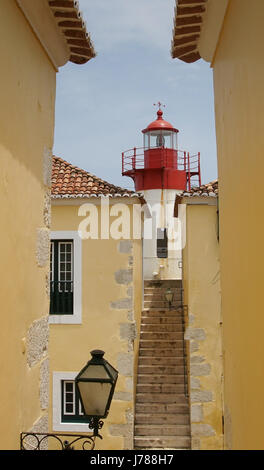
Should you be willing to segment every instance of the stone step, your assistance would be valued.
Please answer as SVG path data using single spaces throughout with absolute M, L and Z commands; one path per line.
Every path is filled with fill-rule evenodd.
M 144 299 L 145 301 L 149 300 L 158 301 L 163 301 L 168 302 L 166 298 L 165 299 L 165 294 L 159 293 L 145 293 L 144 291 Z M 179 303 L 182 299 L 182 297 L 180 293 L 175 293 L 173 296 L 173 301 L 179 301 Z
M 182 288 L 182 280 L 177 280 L 173 279 L 171 280 L 144 280 L 144 287 L 166 287 Z
M 184 393 L 185 390 L 184 383 L 138 383 L 136 389 L 137 393 L 156 394 L 179 394 Z
M 178 346 L 173 348 L 171 347 L 166 347 L 166 346 L 163 348 L 159 347 L 155 348 L 156 347 L 150 347 L 148 348 L 141 345 L 140 344 L 139 352 L 139 356 L 146 356 L 155 358 L 160 357 L 175 357 L 179 358 L 184 357 L 184 351 L 183 346 Z
M 143 413 L 159 415 L 162 414 L 171 415 L 180 414 L 180 415 L 184 414 L 188 416 L 189 418 L 189 407 L 188 403 L 168 403 L 170 404 L 160 403 L 157 404 L 153 403 L 136 403 L 135 409 L 136 413 Z
M 175 332 L 180 334 L 183 335 L 183 327 L 181 323 L 176 324 L 176 323 L 171 324 L 147 323 L 142 323 L 141 326 L 141 332 L 144 333 L 148 332 L 157 333 L 162 333 L 169 332 L 167 333 Z
M 138 368 L 138 375 L 144 375 L 148 374 L 155 375 L 183 375 L 185 371 L 184 369 L 184 365 L 175 365 L 171 366 L 167 365 L 162 365 L 152 366 L 154 365 L 149 366 L 145 365 L 139 365 Z
M 147 308 L 142 311 L 142 316 L 145 317 L 162 317 L 160 318 L 167 317 L 183 319 L 181 318 L 183 317 L 181 309 L 168 309 L 164 308 L 154 309 L 149 309 Z
M 148 324 L 163 325 L 175 325 L 182 326 L 183 322 L 181 316 L 166 316 L 162 315 L 162 316 L 153 315 L 149 315 L 143 314 L 141 317 L 141 324 L 144 325 Z
M 157 424 L 155 425 L 161 424 L 159 425 L 168 424 L 184 424 L 189 425 L 190 423 L 189 413 L 176 414 L 172 414 L 152 413 L 136 413 L 135 418 L 135 424 Z
M 156 307 L 150 307 L 152 308 L 147 307 L 143 307 L 142 313 L 147 311 L 147 312 L 151 310 L 153 312 L 157 311 L 159 312 L 163 312 L 165 314 L 166 312 L 170 312 L 171 310 L 169 307 L 158 307 L 154 306 Z M 182 310 L 182 305 L 175 307 L 172 308 L 175 310 L 172 310 L 174 312 L 178 312 L 179 314 Z
M 158 448 L 177 449 L 190 449 L 191 441 L 191 437 L 181 436 L 161 436 L 163 437 L 153 436 L 144 437 L 142 436 L 135 436 L 134 441 L 134 449 L 154 449 Z
M 165 296 L 161 294 L 147 293 L 149 294 L 144 293 L 144 301 L 163 302 L 167 303 L 166 307 L 169 307 L 169 303 Z M 171 305 L 173 305 L 173 303 L 180 303 L 182 302 L 182 298 L 179 294 L 173 296 L 173 301 L 172 299 Z
M 139 356 L 144 357 L 146 356 L 151 357 L 175 357 L 179 358 L 184 357 L 184 355 L 183 348 L 178 347 L 177 349 L 175 348 L 157 348 L 159 349 L 152 348 L 148 348 L 140 347 L 139 350 Z
M 172 393 L 136 393 L 136 402 L 139 403 L 158 403 L 167 404 L 172 403 L 170 404 L 181 403 L 188 403 L 188 400 L 184 393 L 176 393 L 178 394 Z
M 162 292 L 162 293 L 167 291 L 169 289 L 173 292 L 180 293 L 178 292 L 183 293 L 183 289 L 181 287 L 173 286 L 148 286 L 144 285 L 144 292 L 158 292 L 158 293 Z
M 184 375 L 178 374 L 177 374 L 161 375 L 163 374 L 157 375 L 151 373 L 149 374 L 138 374 L 137 383 L 138 384 L 184 384 Z
M 142 356 L 144 357 L 139 357 L 138 365 L 141 366 L 171 366 L 184 365 L 184 358 L 183 356 L 179 357 L 175 356 L 171 357 L 153 357 L 145 356 L 147 357 Z
M 136 437 L 143 436 L 185 436 L 189 437 L 190 435 L 190 427 L 191 426 L 182 424 L 176 425 L 170 425 L 166 424 L 164 425 L 160 425 L 138 424 L 140 425 L 135 425 L 135 435 Z
M 169 306 L 168 302 L 160 300 L 144 300 L 144 309 L 155 308 L 164 308 L 169 307 Z M 171 304 L 171 308 L 177 308 L 181 306 L 181 301 L 173 301 Z
M 166 349 L 170 348 L 181 349 L 183 348 L 183 339 L 179 340 L 147 340 L 145 339 L 140 341 L 140 347 L 145 349 L 149 348 L 154 349 Z
M 177 341 L 183 341 L 183 334 L 182 332 L 170 331 L 161 331 L 157 332 L 153 331 L 141 331 L 140 336 L 141 341 L 142 339 L 142 345 L 144 340 L 153 340 L 151 341 L 158 340 L 163 340 L 170 341 L 168 340 Z

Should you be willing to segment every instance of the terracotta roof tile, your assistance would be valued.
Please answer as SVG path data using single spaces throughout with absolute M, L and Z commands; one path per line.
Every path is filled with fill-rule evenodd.
M 194 187 L 189 191 L 184 191 L 182 194 L 183 197 L 190 197 L 199 196 L 197 197 L 204 196 L 210 196 L 214 197 L 218 196 L 218 179 L 207 184 L 202 185 L 199 187 Z
M 103 180 L 85 170 L 79 168 L 56 156 L 53 156 L 52 169 L 52 181 L 51 194 L 52 198 L 70 198 L 83 197 L 81 198 L 106 196 L 115 197 L 141 197 L 140 194 L 114 185 Z

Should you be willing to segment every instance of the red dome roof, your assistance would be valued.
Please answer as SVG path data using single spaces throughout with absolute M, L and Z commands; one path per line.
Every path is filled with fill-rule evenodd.
M 148 125 L 146 129 L 142 130 L 142 133 L 145 133 L 149 131 L 162 130 L 162 129 L 166 130 L 170 130 L 174 132 L 179 132 L 178 129 L 174 128 L 171 124 L 163 119 L 163 114 L 162 110 L 159 109 L 157 112 L 157 119 Z

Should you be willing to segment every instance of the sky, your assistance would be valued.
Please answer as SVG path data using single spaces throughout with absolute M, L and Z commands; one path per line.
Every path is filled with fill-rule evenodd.
M 175 0 L 79 0 L 79 6 L 94 45 L 97 56 L 84 65 L 77 65 L 69 63 L 60 69 L 57 76 L 56 116 L 54 150 L 54 154 L 113 184 L 130 189 L 134 189 L 132 179 L 121 176 L 121 151 L 144 145 L 141 130 L 156 118 L 156 108 L 152 105 L 160 101 L 165 105 L 163 117 L 179 130 L 179 148 L 194 154 L 201 152 L 202 184 L 217 179 L 216 144 L 214 114 L 213 81 L 212 69 L 203 59 L 188 65 L 170 55 L 172 35 Z

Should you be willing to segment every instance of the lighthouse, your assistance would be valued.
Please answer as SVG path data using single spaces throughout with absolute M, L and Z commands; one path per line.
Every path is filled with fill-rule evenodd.
M 174 211 L 176 196 L 186 190 L 190 190 L 192 186 L 201 186 L 200 153 L 193 155 L 186 151 L 178 150 L 178 138 L 179 130 L 163 118 L 162 104 L 158 102 L 157 118 L 142 130 L 143 138 L 143 147 L 138 148 L 134 147 L 122 153 L 122 175 L 133 178 L 136 191 L 142 193 L 149 210 L 145 211 L 143 237 L 143 274 L 145 280 L 158 279 L 182 279 L 182 251 L 183 237 L 181 221 L 174 216 Z

